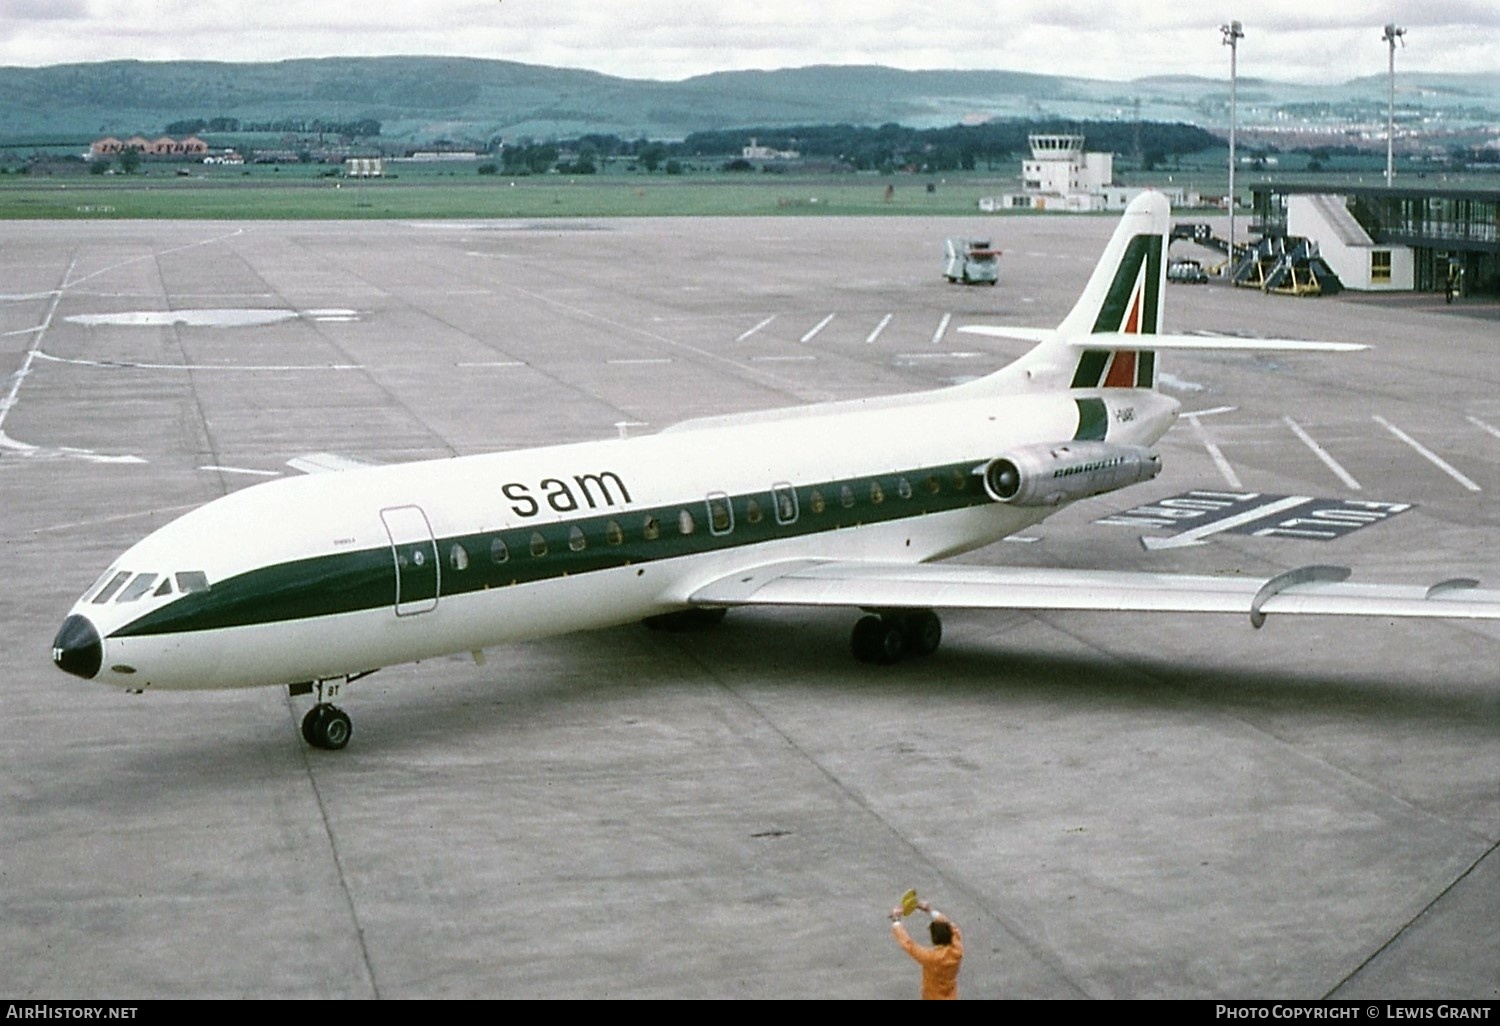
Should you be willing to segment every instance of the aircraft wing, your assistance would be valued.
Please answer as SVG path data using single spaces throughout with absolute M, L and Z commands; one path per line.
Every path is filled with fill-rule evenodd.
M 730 575 L 699 588 L 688 598 L 692 604 L 717 606 L 778 605 L 861 607 L 875 609 L 1013 609 L 1231 613 L 1248 614 L 1257 628 L 1269 613 L 1500 619 L 1500 591 L 1480 588 L 1469 579 L 1448 580 L 1429 587 L 1347 582 L 1351 571 L 1343 567 L 1309 566 L 1266 577 L 1062 569 L 1009 568 L 942 563 L 918 564 L 801 560 L 769 564 Z

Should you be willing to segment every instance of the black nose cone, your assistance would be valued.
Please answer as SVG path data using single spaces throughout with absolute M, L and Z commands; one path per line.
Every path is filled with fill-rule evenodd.
M 97 674 L 102 664 L 102 644 L 96 629 L 87 618 L 74 614 L 66 618 L 54 640 L 53 657 L 55 664 L 66 672 L 85 679 L 93 679 Z

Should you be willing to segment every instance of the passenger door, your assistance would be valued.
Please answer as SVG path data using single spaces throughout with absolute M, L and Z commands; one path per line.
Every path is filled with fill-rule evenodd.
M 440 588 L 440 565 L 436 542 L 429 521 L 420 507 L 410 505 L 383 509 L 380 515 L 391 541 L 395 572 L 395 611 L 398 616 L 414 615 L 432 610 L 437 604 Z

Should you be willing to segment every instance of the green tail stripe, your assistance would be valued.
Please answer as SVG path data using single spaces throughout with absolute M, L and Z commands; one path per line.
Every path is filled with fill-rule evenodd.
M 1138 352 L 1137 361 L 1137 367 L 1136 386 L 1140 388 L 1154 388 L 1154 368 L 1155 352 L 1150 350 L 1143 350 Z
M 1085 350 L 1080 357 L 1071 386 L 1073 388 L 1096 388 L 1101 382 L 1110 353 L 1104 350 Z
M 1128 244 L 1092 329 L 1093 333 L 1120 332 L 1129 311 L 1129 305 L 1143 262 L 1147 265 L 1142 311 L 1142 326 L 1145 333 L 1155 333 L 1159 300 L 1158 291 L 1162 253 L 1162 238 L 1156 235 L 1136 235 Z

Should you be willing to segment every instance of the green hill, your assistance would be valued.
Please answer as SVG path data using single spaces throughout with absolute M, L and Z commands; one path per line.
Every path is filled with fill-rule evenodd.
M 695 131 L 754 125 L 901 123 L 916 128 L 990 117 L 1179 121 L 1219 129 L 1227 122 L 1228 81 L 1149 77 L 1133 82 L 1113 82 L 994 71 L 903 71 L 884 67 L 830 66 L 710 74 L 678 82 L 636 80 L 504 61 L 435 57 L 313 58 L 267 63 L 121 61 L 31 68 L 0 68 L 0 139 L 90 139 L 106 134 L 160 133 L 174 120 L 225 117 L 261 123 L 290 118 L 334 120 L 377 119 L 385 137 L 404 140 L 572 137 L 592 132 L 675 140 Z M 1242 126 L 1259 116 L 1271 120 L 1284 107 L 1329 126 L 1384 110 L 1385 80 L 1377 78 L 1310 88 L 1241 78 L 1239 93 Z M 1412 75 L 1401 76 L 1401 107 L 1429 124 L 1469 128 L 1500 123 L 1500 75 Z

